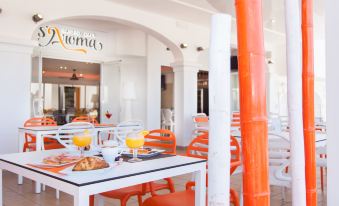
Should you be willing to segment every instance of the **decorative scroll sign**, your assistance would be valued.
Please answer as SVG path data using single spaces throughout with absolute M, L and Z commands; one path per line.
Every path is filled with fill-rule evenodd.
M 95 34 L 93 33 L 80 31 L 75 29 L 64 28 L 60 28 L 56 26 L 43 26 L 39 28 L 37 35 L 40 47 L 52 46 L 58 44 L 64 49 L 79 52 L 86 54 L 89 48 L 96 51 L 101 51 L 103 48 L 103 43 L 97 40 Z

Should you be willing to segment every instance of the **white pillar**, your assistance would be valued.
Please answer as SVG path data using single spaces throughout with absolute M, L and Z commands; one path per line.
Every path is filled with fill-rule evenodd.
M 193 63 L 181 62 L 177 62 L 170 65 L 173 67 L 174 75 L 174 106 L 175 114 L 174 112 L 175 132 L 177 140 L 177 145 L 182 146 L 186 146 L 190 143 L 192 135 L 193 128 L 193 124 L 192 115 L 197 114 L 197 74 L 199 70 L 199 65 Z
M 230 177 L 230 95 L 230 67 L 230 47 L 231 25 L 231 16 L 224 14 L 216 14 L 212 16 L 211 29 L 209 63 L 210 67 L 209 74 L 209 103 L 210 117 L 208 165 L 209 174 L 208 179 L 209 184 L 208 189 L 208 206 L 224 206 L 229 205 Z
M 290 133 L 291 157 L 292 190 L 292 202 L 293 206 L 306 206 L 306 196 L 305 173 L 305 164 L 304 147 L 303 128 L 302 105 L 302 49 L 301 26 L 299 0 L 285 0 L 286 43 L 287 65 L 287 76 L 288 110 Z
M 5 122 L 4 120 L 0 126 L 0 142 L 6 143 L 0 145 L 0 154 L 18 152 L 18 143 L 17 135 L 19 126 L 23 126 L 25 120 L 26 120 L 30 117 L 31 105 L 31 95 L 30 97 L 32 58 L 33 48 L 33 44 L 27 42 L 22 43 L 16 39 L 10 40 L 0 38 L 0 61 L 1 69 L 0 82 L 3 84 L 0 88 L 1 99 L 0 104 L 1 111 L 0 115 L 7 118 Z
M 338 25 L 339 13 L 339 1 L 325 1 L 325 14 L 326 24 L 325 26 L 326 30 L 325 34 L 326 42 L 326 93 L 327 99 L 326 103 L 327 109 L 327 138 L 328 136 L 327 145 L 327 149 L 328 157 L 327 161 L 328 167 L 327 172 L 327 204 L 330 206 L 335 205 L 339 205 L 338 184 L 339 186 L 339 166 L 338 162 L 339 152 L 339 143 L 338 132 L 339 124 L 338 120 L 339 114 L 339 94 L 338 96 L 339 80 L 338 60 L 339 58 L 338 54 L 339 42 L 339 29 Z

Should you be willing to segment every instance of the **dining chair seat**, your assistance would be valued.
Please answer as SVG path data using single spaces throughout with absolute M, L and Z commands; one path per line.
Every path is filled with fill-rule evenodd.
M 155 196 L 147 199 L 143 202 L 142 206 L 177 206 L 181 205 L 186 206 L 194 206 L 195 204 L 195 191 L 191 189 L 187 189 L 187 190 L 163 195 Z M 231 189 L 230 190 L 230 202 L 235 206 L 239 206 L 240 204 L 237 192 L 235 190 Z M 208 205 L 207 202 L 208 200 L 206 196 L 206 205 Z

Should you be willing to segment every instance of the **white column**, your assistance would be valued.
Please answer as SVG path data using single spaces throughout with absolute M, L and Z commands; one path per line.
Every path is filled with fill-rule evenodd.
M 302 98 L 302 49 L 301 26 L 299 0 L 285 0 L 286 43 L 287 65 L 287 75 L 288 111 L 290 131 L 291 159 L 292 189 L 292 206 L 306 206 L 306 196 L 305 173 L 304 139 L 303 134 Z
M 339 124 L 338 120 L 339 114 L 339 97 L 338 93 L 339 83 L 339 78 L 338 61 L 339 57 L 338 53 L 339 43 L 339 29 L 338 25 L 339 13 L 339 1 L 325 1 L 325 14 L 326 24 L 325 26 L 326 30 L 325 34 L 326 42 L 326 93 L 327 99 L 326 103 L 327 109 L 327 138 L 328 136 L 327 145 L 327 149 L 328 157 L 327 162 L 328 166 L 327 181 L 327 204 L 331 206 L 334 205 L 339 205 L 338 184 L 339 186 L 339 166 L 338 162 L 339 152 L 339 143 L 338 132 Z
M 216 14 L 212 16 L 209 58 L 209 104 L 210 116 L 208 166 L 208 183 L 208 205 L 213 206 L 224 206 L 229 205 L 230 177 L 230 95 L 230 67 L 230 47 L 231 25 L 231 16 L 224 14 Z
M 190 143 L 192 135 L 193 128 L 193 124 L 192 115 L 197 114 L 197 74 L 199 70 L 199 65 L 191 63 L 183 62 L 177 62 L 170 65 L 173 67 L 174 75 L 174 108 L 175 112 L 174 114 L 175 128 L 175 132 L 177 140 L 177 145 L 182 146 L 186 146 Z
M 30 89 L 32 60 L 33 45 L 26 43 L 18 43 L 18 40 L 13 40 L 14 44 L 9 40 L 4 41 L 0 37 L 0 64 L 1 70 L 0 81 L 2 85 L 0 89 L 1 98 L 0 105 L 1 110 L 0 114 L 2 117 L 6 117 L 6 121 L 0 124 L 0 142 L 5 143 L 0 145 L 0 154 L 18 152 L 18 132 L 18 127 L 23 125 L 25 120 L 26 120 L 30 117 L 31 103 Z

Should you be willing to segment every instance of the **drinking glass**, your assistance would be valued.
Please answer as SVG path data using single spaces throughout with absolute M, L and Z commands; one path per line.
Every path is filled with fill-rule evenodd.
M 136 133 L 129 133 L 126 137 L 126 143 L 127 147 L 128 147 L 133 150 L 133 158 L 129 159 L 128 162 L 139 162 L 143 160 L 137 157 L 138 153 L 138 149 L 142 147 L 144 144 L 144 136 L 142 134 Z

